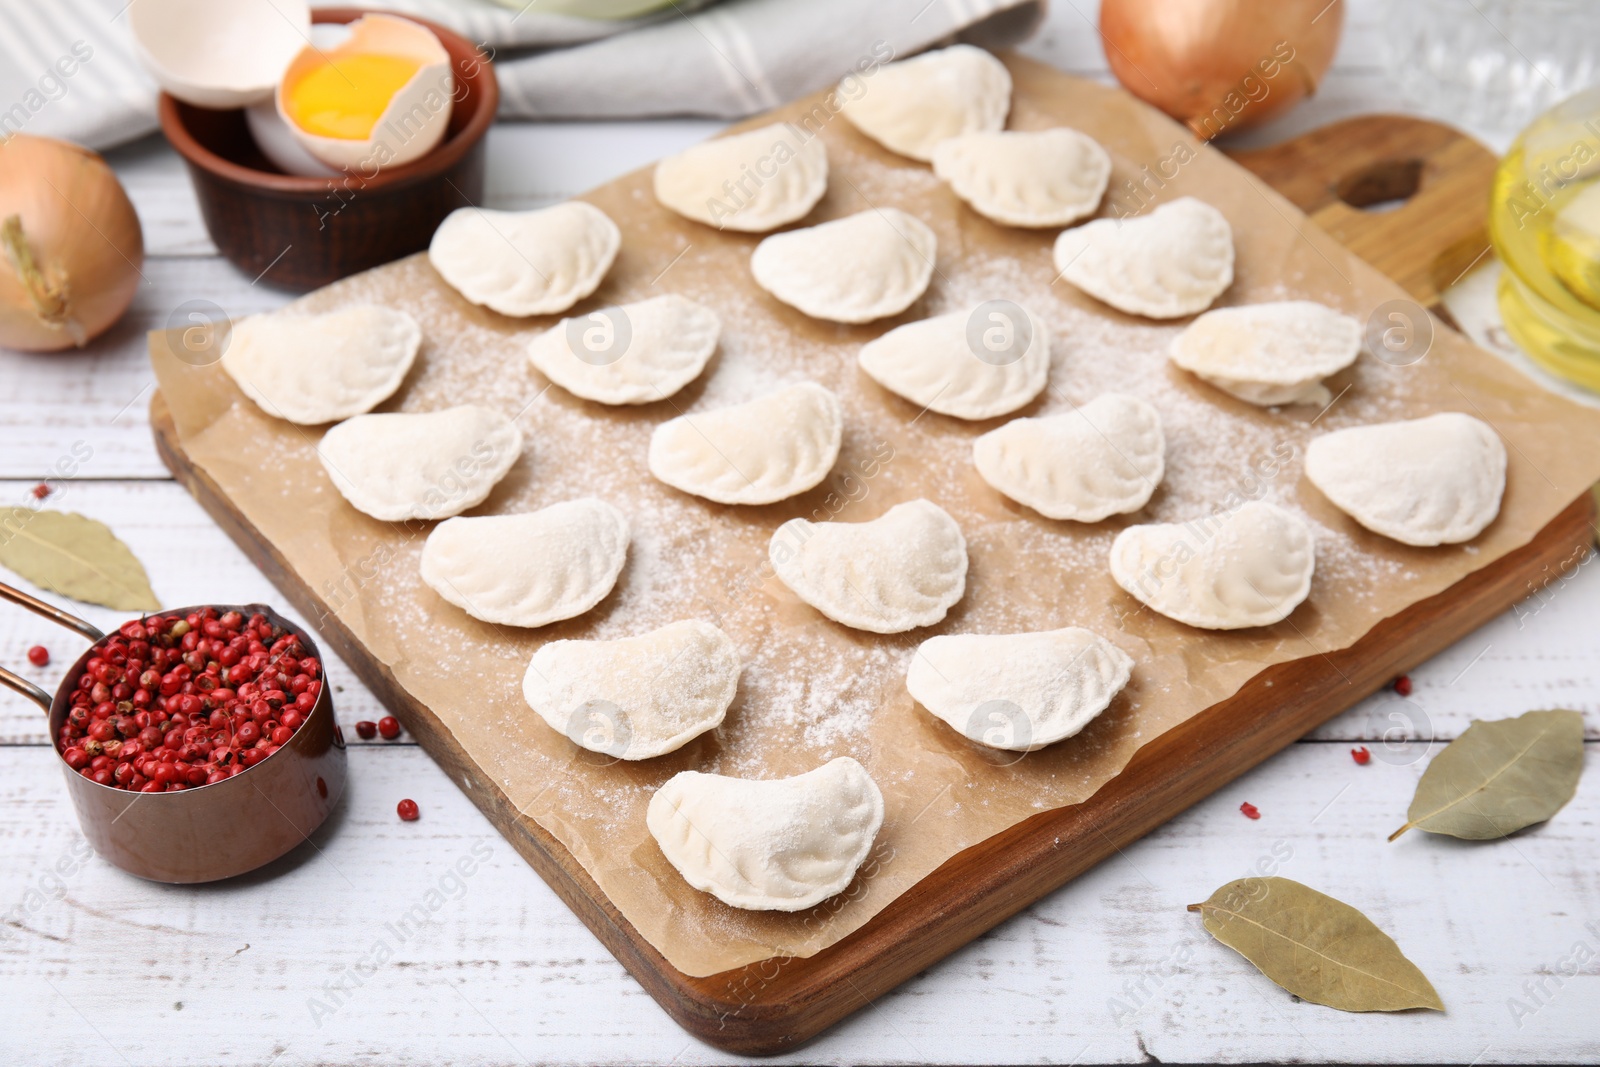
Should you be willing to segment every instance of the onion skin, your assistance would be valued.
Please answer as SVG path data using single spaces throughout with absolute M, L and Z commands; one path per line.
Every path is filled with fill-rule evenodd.
M 141 278 L 144 248 L 138 216 L 114 173 L 98 154 L 68 142 L 16 133 L 0 144 L 0 347 L 24 351 L 49 352 L 83 345 L 115 323 L 130 304 Z
M 1185 124 L 1203 141 L 1253 126 L 1281 113 L 1315 91 L 1337 49 L 1345 11 L 1341 0 L 1199 0 L 1102 0 L 1100 26 L 1110 70 L 1127 90 Z

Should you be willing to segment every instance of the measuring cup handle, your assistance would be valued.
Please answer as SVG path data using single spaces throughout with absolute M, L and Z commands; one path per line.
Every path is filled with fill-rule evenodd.
M 46 691 L 7 669 L 0 667 L 0 684 L 11 689 L 38 704 L 47 714 L 51 711 L 52 697 Z
M 0 598 L 17 604 L 58 624 L 78 632 L 93 642 L 99 642 L 105 635 L 92 624 L 4 583 L 0 583 Z M 8 670 L 0 666 L 0 684 L 36 702 L 48 715 L 52 702 L 51 695 L 39 687 Z
M 96 643 L 106 635 L 88 622 L 59 609 L 20 590 L 0 582 L 0 598 L 17 604 L 60 625 L 76 631 Z

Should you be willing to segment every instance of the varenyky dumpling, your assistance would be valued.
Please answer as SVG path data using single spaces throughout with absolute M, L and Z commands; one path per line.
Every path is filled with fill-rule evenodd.
M 440 524 L 427 536 L 421 558 L 421 578 L 441 596 L 477 619 L 499 624 L 532 628 L 571 618 L 590 610 L 611 592 L 625 564 L 630 536 L 628 521 L 617 508 L 597 498 L 583 498 L 520 514 L 452 518 Z
M 1508 453 L 1498 434 L 1486 422 L 1459 412 L 1445 412 L 1419 419 L 1347 428 L 1318 436 L 1307 447 L 1305 475 L 1330 501 L 1368 529 L 1408 545 L 1429 546 L 1470 541 L 1497 517 L 1505 485 Z
M 499 211 L 470 207 L 455 209 L 436 229 L 428 249 L 429 261 L 445 281 L 469 301 L 506 315 L 520 317 L 563 312 L 595 291 L 608 272 L 621 245 L 620 230 L 602 210 L 582 201 L 570 201 L 547 208 L 529 211 Z
M 1111 574 L 1119 586 L 1160 614 L 1197 628 L 1226 630 L 1269 625 L 1288 617 L 1308 595 L 1315 562 L 1314 542 L 1309 526 L 1299 517 L 1272 504 L 1252 500 L 1229 514 L 1176 523 L 1140 525 L 1125 528 L 1114 541 L 1110 556 Z
M 841 756 L 807 773 L 784 779 L 753 780 L 684 770 L 670 779 L 651 797 L 646 814 L 647 827 L 669 862 L 690 885 L 738 909 L 794 912 L 810 908 L 848 888 L 871 849 L 885 816 L 881 791 L 858 761 Z
M 1050 369 L 1050 329 L 1041 319 L 1011 301 L 993 300 L 964 311 L 919 320 L 897 327 L 863 346 L 858 357 L 862 370 L 884 387 L 927 410 L 963 419 L 980 420 L 1012 412 L 1034 400 L 1046 385 Z
M 939 622 L 964 593 L 968 563 L 965 540 L 958 525 L 945 511 L 927 500 L 919 499 L 894 506 L 878 518 L 863 522 L 791 520 L 778 529 L 769 543 L 769 558 L 778 577 L 800 598 L 831 619 L 854 628 L 877 633 L 896 633 Z
M 827 476 L 838 456 L 843 434 L 842 408 L 837 398 L 820 384 L 806 382 L 789 386 L 744 403 L 702 412 L 692 411 L 659 425 L 652 435 L 648 455 L 649 470 L 658 480 L 683 491 L 725 504 L 766 504 L 781 500 L 813 488 Z
M 710 308 L 674 293 L 600 310 L 566 319 L 529 341 L 529 360 L 542 374 L 574 395 L 603 404 L 626 405 L 651 403 L 672 396 L 701 374 L 716 349 L 721 327 L 720 318 Z
M 327 430 L 317 447 L 318 457 L 336 488 L 356 509 L 383 521 L 447 518 L 482 503 L 519 457 L 524 439 L 515 425 L 501 413 L 472 404 L 433 412 L 363 414 L 346 420 Z
M 755 281 L 775 298 L 814 318 L 854 325 L 898 314 L 913 304 L 927 288 L 934 269 L 937 245 L 935 234 L 917 218 L 891 207 L 872 209 L 807 228 L 787 231 L 764 238 L 751 255 L 750 265 Z
M 983 479 L 1000 492 L 1049 518 L 1093 523 L 1115 514 L 1137 511 L 1147 503 L 1165 474 L 1165 439 L 1159 413 L 1146 401 L 1122 394 L 1105 393 L 1067 413 L 1014 420 L 974 440 L 974 463 Z
M 923 642 L 912 659 L 906 678 L 908 691 L 919 704 L 971 740 L 1000 750 L 1031 751 L 1073 736 L 1106 709 L 1130 678 L 1133 662 L 1126 653 L 1096 633 L 1078 626 L 1033 633 L 940 635 Z
M 1234 253 L 1231 227 L 1219 210 L 1190 196 L 1164 203 L 1147 214 L 1124 219 L 1097 219 L 1062 232 L 1055 245 L 1054 261 L 1063 278 L 1089 295 L 1124 312 L 1159 319 L 1177 318 L 1203 311 L 1232 284 Z
M 546 643 L 536 651 L 524 676 L 524 700 L 549 726 L 584 748 L 628 760 L 647 759 L 670 752 L 721 724 L 736 695 L 741 669 L 739 654 L 730 638 L 716 626 L 697 620 L 685 620 L 634 636 L 611 640 L 565 640 Z
M 882 66 L 867 79 L 865 91 L 852 94 L 848 85 L 841 84 L 838 95 L 845 100 L 841 112 L 858 130 L 892 151 L 926 163 L 931 160 L 937 145 L 948 138 L 975 131 L 999 130 L 1004 124 L 1010 105 L 1012 81 L 1006 66 L 988 52 L 970 45 L 959 44 Z
M 242 391 L 267 414 L 303 425 L 316 425 L 343 420 L 369 411 L 396 392 L 414 362 L 422 340 L 421 328 L 409 314 L 388 307 L 360 304 L 321 313 L 289 311 L 252 315 L 234 325 L 220 362 Z
M 741 133 L 715 138 L 663 159 L 655 168 L 652 185 L 658 202 L 686 218 L 723 229 L 745 232 L 765 232 L 804 218 L 821 199 L 827 190 L 828 161 L 823 139 L 791 123 L 776 123 Z
M 933 153 L 934 172 L 964 201 L 981 214 L 1004 225 L 1034 228 L 1068 225 L 1095 213 L 1108 184 L 1111 172 L 1111 158 L 1095 140 L 1080 132 L 1065 127 L 1034 131 L 978 131 L 940 141 Z
M 1171 362 L 1239 399 L 1262 406 L 1305 403 L 1327 405 L 1333 397 L 1321 380 L 1353 364 L 1359 353 L 1363 337 L 1360 322 L 1325 305 L 1304 299 L 1212 309 L 1198 316 L 1170 345 Z

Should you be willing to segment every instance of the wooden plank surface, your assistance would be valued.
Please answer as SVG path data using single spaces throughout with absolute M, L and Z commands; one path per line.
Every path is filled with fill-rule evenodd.
M 1544 981 L 1578 939 L 1600 948 L 1582 922 L 1600 916 L 1600 793 L 1591 774 L 1558 820 L 1498 845 L 1471 848 L 1420 838 L 1379 847 L 1426 761 L 1422 745 L 1398 746 L 1394 762 L 1354 768 L 1346 749 L 1415 723 L 1443 743 L 1474 719 L 1557 705 L 1585 711 L 1592 745 L 1600 734 L 1599 572 L 1587 565 L 1416 669 L 1411 702 L 1379 693 L 1124 851 L 925 972 L 781 1063 L 1353 1061 L 1415 1063 L 1594 1061 L 1600 970 L 1593 962 L 1519 1026 L 1506 1005 L 1530 981 Z M 9 1063 L 739 1063 L 686 1038 L 519 858 L 503 845 L 469 888 L 319 1027 L 307 1012 L 307 998 L 370 948 L 371 934 L 407 909 L 441 875 L 440 863 L 497 834 L 430 758 L 408 743 L 352 747 L 352 789 L 342 817 L 282 876 L 218 892 L 145 885 L 95 862 L 72 875 L 58 898 L 48 869 L 68 853 L 75 827 L 30 705 L 0 697 L 0 945 L 0 990 L 8 1009 L 0 1049 Z M 0 352 L 0 480 L 0 499 L 17 500 L 80 438 L 104 444 L 63 503 L 124 527 L 168 603 L 197 601 L 220 589 L 272 599 L 272 589 L 178 486 L 165 479 L 145 422 L 143 337 L 115 335 L 86 354 L 44 359 Z M 1181 906 L 1245 871 L 1280 838 L 1296 850 L 1283 872 L 1366 907 L 1433 976 L 1451 1008 L 1447 1016 L 1355 1017 L 1291 1002 L 1230 952 L 1194 935 Z M 527 206 L 586 188 L 646 161 L 635 138 L 654 137 L 655 155 L 700 139 L 719 124 L 675 119 L 656 123 L 506 124 L 491 133 L 489 206 Z M 214 259 L 177 157 L 151 139 L 110 155 L 142 215 L 152 260 L 141 302 L 160 317 L 200 290 L 275 307 L 289 297 L 262 293 Z M 1235 143 L 1263 145 L 1359 112 L 1409 110 L 1383 65 L 1383 4 L 1350 0 L 1344 44 L 1316 97 Z M 1105 79 L 1092 0 L 1053 4 L 1045 28 L 1022 51 L 1072 72 Z M 0 660 L 13 665 L 43 634 L 31 616 L 0 613 Z M 378 704 L 346 673 L 339 708 L 347 733 Z M 1130 983 L 1144 988 L 1135 1014 L 1113 1014 L 1107 1000 Z M 424 821 L 402 828 L 391 811 L 402 794 L 422 802 Z M 1499 148 L 1512 132 L 1471 127 L 1472 115 L 1448 116 Z M 49 903 L 20 921 L 11 918 L 38 893 Z M 1238 815 L 1241 799 L 1263 808 L 1259 824 Z M 197 262 L 166 270 L 170 256 Z
M 1422 753 L 1399 751 L 1413 763 L 1354 766 L 1343 744 L 1301 743 L 914 979 L 780 1063 L 1170 1062 L 1245 1061 L 1448 1063 L 1591 1060 L 1598 978 L 1590 967 L 1519 1028 L 1505 1005 L 1529 978 L 1551 970 L 1579 939 L 1598 945 L 1574 899 L 1594 900 L 1593 829 L 1600 821 L 1600 776 L 1589 775 L 1559 819 L 1512 842 L 1475 851 L 1434 839 L 1382 841 L 1409 800 Z M 198 894 L 140 882 L 93 861 L 53 880 L 48 871 L 73 853 L 76 830 L 58 772 L 40 747 L 0 748 L 0 803 L 6 811 L 7 910 L 25 909 L 0 930 L 0 970 L 9 1014 L 0 1047 L 28 1053 L 11 1063 L 198 1064 L 452 1063 L 723 1064 L 750 1062 L 695 1042 L 678 1029 L 414 744 L 353 747 L 348 798 L 314 842 L 262 876 Z M 1210 940 L 1183 907 L 1267 857 L 1286 854 L 1279 871 L 1363 907 L 1435 981 L 1449 1014 L 1354 1015 L 1292 1002 L 1233 953 Z M 461 858 L 477 850 L 490 854 L 403 942 L 391 932 Z M 382 938 L 394 955 L 367 975 L 354 970 Z M 422 820 L 401 825 L 392 808 L 402 795 L 419 800 Z M 1244 799 L 1263 809 L 1259 823 L 1238 815 Z

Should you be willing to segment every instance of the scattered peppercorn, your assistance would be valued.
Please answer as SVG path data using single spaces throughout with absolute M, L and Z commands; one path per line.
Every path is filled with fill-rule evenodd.
M 48 484 L 41 482 L 33 487 L 31 492 L 34 499 L 42 500 L 48 497 L 52 491 Z
M 1412 682 L 1408 675 L 1401 675 L 1394 680 L 1393 685 L 1393 690 L 1399 695 L 1403 697 L 1409 696 L 1413 690 Z
M 1240 806 L 1240 810 L 1248 819 L 1257 820 L 1261 817 L 1259 809 L 1249 802 L 1243 802 Z
M 361 739 L 369 740 L 374 738 L 377 733 L 377 723 L 366 720 L 356 722 L 355 726 L 356 732 Z
M 402 821 L 416 821 L 420 815 L 419 807 L 413 799 L 402 799 L 397 805 L 397 814 Z
M 50 661 L 50 655 L 48 651 L 44 646 L 36 645 L 28 649 L 27 653 L 27 657 L 30 663 L 36 667 L 43 667 L 48 665 Z
M 378 733 L 386 740 L 393 740 L 399 737 L 402 728 L 394 716 L 385 716 L 378 721 L 377 726 Z
M 178 791 L 220 782 L 272 756 L 307 720 L 323 683 L 320 662 L 307 652 L 298 635 L 273 625 L 262 613 L 250 615 L 208 607 L 183 617 L 155 615 L 126 623 L 96 646 L 71 691 L 70 706 L 57 740 L 64 762 L 93 781 L 131 791 L 150 792 Z
M 1352 760 L 1359 765 L 1364 765 L 1368 764 L 1371 758 L 1371 753 L 1364 745 L 1351 749 Z

